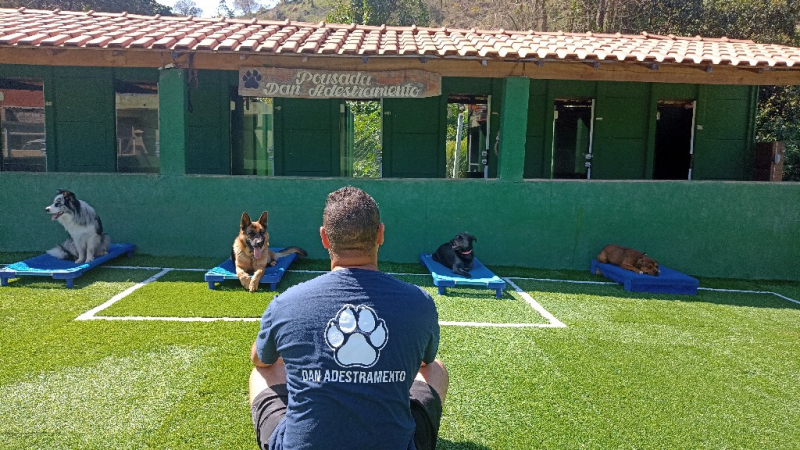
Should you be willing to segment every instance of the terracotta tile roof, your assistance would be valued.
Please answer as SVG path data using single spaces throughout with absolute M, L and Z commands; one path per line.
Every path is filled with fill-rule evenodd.
M 472 59 L 606 61 L 623 61 L 756 67 L 800 68 L 800 48 L 724 38 L 661 36 L 644 32 L 638 35 L 492 30 L 371 26 L 249 20 L 148 16 L 114 13 L 28 10 L 29 9 L 0 9 L 0 47 L 29 48 L 50 48 L 55 47 L 178 50 L 213 52 L 340 55 L 344 56 L 435 57 Z

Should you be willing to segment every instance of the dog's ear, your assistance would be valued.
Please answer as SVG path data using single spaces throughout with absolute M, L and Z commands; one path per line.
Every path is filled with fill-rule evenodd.
M 258 221 L 265 229 L 267 227 L 268 217 L 268 213 L 267 211 L 263 211 Z
M 467 233 L 468 238 L 470 242 L 477 242 L 477 238 L 476 237 L 472 235 Z
M 57 188 L 57 195 L 63 194 L 63 193 L 67 191 L 64 190 L 59 188 L 58 190 Z
M 249 226 L 252 222 L 250 217 L 248 213 L 247 212 L 243 212 L 241 219 L 241 229 L 243 230 Z
M 66 203 L 72 202 L 76 202 L 76 198 L 74 194 L 71 191 L 63 190 L 62 189 L 61 193 Z

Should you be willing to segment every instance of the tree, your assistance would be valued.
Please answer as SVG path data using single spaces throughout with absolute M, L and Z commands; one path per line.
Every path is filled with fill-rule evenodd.
M 186 16 L 201 16 L 203 12 L 202 9 L 198 8 L 196 4 L 193 0 L 177 0 L 173 7 L 173 11 L 179 15 Z
M 233 10 L 241 12 L 241 16 L 250 16 L 257 11 L 261 6 L 259 1 L 255 0 L 233 0 Z
M 226 0 L 220 0 L 217 9 L 217 17 L 225 17 L 232 18 L 235 16 L 233 10 L 227 5 Z
M 1 0 L 0 7 L 9 8 L 13 8 L 24 7 L 32 9 L 38 9 L 51 10 L 57 8 L 70 11 L 86 11 L 91 10 L 116 13 L 126 11 L 133 14 L 150 15 L 172 15 L 172 11 L 170 7 L 160 4 L 155 0 Z
M 427 26 L 429 22 L 429 14 L 428 9 L 422 0 L 335 0 L 332 9 L 325 20 L 336 23 L 354 23 L 366 25 L 393 25 L 406 26 L 414 24 L 423 26 Z

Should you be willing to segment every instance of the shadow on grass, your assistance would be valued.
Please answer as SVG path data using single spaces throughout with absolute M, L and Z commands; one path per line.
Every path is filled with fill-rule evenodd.
M 113 283 L 126 282 L 137 283 L 153 275 L 159 271 L 155 270 L 121 269 L 108 269 L 101 266 L 91 269 L 78 277 L 73 279 L 74 285 L 73 289 L 79 289 L 87 287 L 96 282 Z M 9 279 L 9 285 L 0 289 L 15 288 L 23 288 L 47 290 L 56 289 L 66 289 L 66 280 L 60 279 L 55 279 L 50 275 L 24 275 L 16 278 Z
M 489 450 L 489 447 L 479 444 L 472 442 L 456 442 L 441 438 L 438 438 L 436 448 L 442 450 Z
M 446 293 L 442 295 L 442 297 L 458 299 L 467 299 L 474 300 L 477 298 L 485 297 L 490 300 L 505 301 L 519 301 L 507 289 L 503 291 L 501 298 L 496 297 L 494 289 L 486 289 L 482 290 L 478 289 L 462 289 L 455 287 L 457 288 L 447 288 Z
M 697 302 L 731 306 L 765 308 L 800 309 L 800 305 L 770 294 L 709 291 L 701 289 L 696 295 L 666 294 L 627 291 L 620 285 L 575 284 L 546 281 L 514 280 L 522 289 L 528 292 L 542 292 L 571 295 L 587 295 L 597 297 L 610 297 L 627 299 L 685 302 Z M 740 289 L 738 286 L 731 289 Z

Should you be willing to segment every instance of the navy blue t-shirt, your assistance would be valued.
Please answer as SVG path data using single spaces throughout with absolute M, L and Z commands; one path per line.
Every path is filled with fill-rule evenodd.
M 271 302 L 263 316 L 256 344 L 259 360 L 272 365 L 280 355 L 286 364 L 289 400 L 286 416 L 270 438 L 270 449 L 413 449 L 414 422 L 409 409 L 409 390 L 422 362 L 432 363 L 438 350 L 439 337 L 438 314 L 432 298 L 419 287 L 403 282 L 381 272 L 358 269 L 345 269 L 334 271 L 288 289 Z

